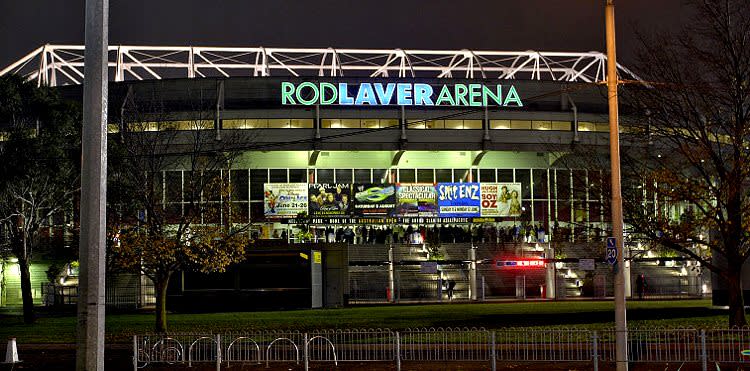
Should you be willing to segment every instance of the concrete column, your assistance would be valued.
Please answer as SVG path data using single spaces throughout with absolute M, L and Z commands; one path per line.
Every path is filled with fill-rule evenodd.
M 476 254 L 476 248 L 473 247 L 469 249 L 469 257 L 470 262 L 469 269 L 469 282 L 470 300 L 475 301 L 477 300 L 477 294 L 478 290 L 477 285 L 477 277 Z
M 82 155 L 80 216 L 81 223 L 79 253 L 80 268 L 77 313 L 76 370 L 81 371 L 104 370 L 105 300 L 106 187 L 107 171 L 107 124 L 108 80 L 108 0 L 85 0 L 85 38 L 84 67 L 86 72 L 84 80 L 83 102 Z
M 391 297 L 387 298 L 389 302 L 394 303 L 395 301 L 395 288 L 394 269 L 393 248 L 389 246 L 388 255 L 389 262 L 388 281 L 388 289 Z

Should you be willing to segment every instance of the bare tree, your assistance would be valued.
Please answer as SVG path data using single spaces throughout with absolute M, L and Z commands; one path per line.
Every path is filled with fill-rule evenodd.
M 750 3 L 743 0 L 694 0 L 690 2 L 696 11 L 696 17 L 677 34 L 666 33 L 650 37 L 642 36 L 643 46 L 636 68 L 637 72 L 649 85 L 627 85 L 624 94 L 631 109 L 629 127 L 642 143 L 648 141 L 648 146 L 631 147 L 623 158 L 624 175 L 633 183 L 624 196 L 626 220 L 633 232 L 694 259 L 716 274 L 727 284 L 730 310 L 729 324 L 739 326 L 746 325 L 742 281 L 742 268 L 750 254 L 750 118 Z M 721 256 L 727 264 L 720 264 L 710 251 Z

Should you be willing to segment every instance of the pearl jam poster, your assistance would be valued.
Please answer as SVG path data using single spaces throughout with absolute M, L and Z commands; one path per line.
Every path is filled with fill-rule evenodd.
M 438 213 L 440 217 L 479 217 L 481 204 L 480 193 L 480 184 L 469 182 L 467 183 L 438 183 L 437 188 L 438 202 Z
M 517 217 L 521 215 L 521 183 L 481 183 L 481 217 Z
M 354 196 L 353 216 L 360 217 L 388 217 L 392 213 L 396 206 L 396 186 L 392 184 L 355 184 L 353 192 Z
M 286 218 L 295 218 L 300 214 L 307 214 L 308 210 L 308 183 L 264 183 L 264 216 L 269 219 Z
M 309 215 L 313 217 L 348 217 L 351 212 L 353 204 L 353 200 L 351 196 L 352 184 L 309 184 Z
M 396 184 L 397 204 L 392 216 L 397 217 L 438 217 L 437 198 L 437 192 L 434 184 Z

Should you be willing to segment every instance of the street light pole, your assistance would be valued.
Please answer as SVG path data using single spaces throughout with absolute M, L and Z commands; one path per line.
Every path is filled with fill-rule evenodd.
M 624 265 L 623 219 L 621 186 L 619 134 L 618 91 L 618 81 L 616 56 L 614 0 L 606 0 L 605 20 L 606 24 L 607 70 L 607 80 L 609 115 L 610 158 L 611 166 L 611 213 L 613 234 L 616 240 L 617 254 L 617 261 L 615 265 L 614 289 L 615 303 L 616 347 L 615 359 L 618 371 L 624 371 L 628 370 L 627 355 L 627 334 Z
M 104 371 L 105 284 L 106 194 L 107 162 L 108 43 L 108 0 L 85 0 L 85 31 L 83 113 L 80 219 L 81 223 L 79 251 L 80 270 L 79 277 L 77 337 L 76 348 L 76 371 Z

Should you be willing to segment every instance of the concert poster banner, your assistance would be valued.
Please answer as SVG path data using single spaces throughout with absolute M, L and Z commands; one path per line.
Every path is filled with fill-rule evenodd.
M 438 183 L 437 188 L 437 193 L 438 213 L 440 217 L 480 217 L 480 211 L 481 202 L 480 193 L 480 183 L 468 182 L 466 183 Z
M 393 184 L 372 184 L 366 183 L 364 184 L 355 184 L 353 188 L 354 200 L 353 210 L 352 214 L 357 217 L 388 217 L 392 213 L 396 206 L 396 186 Z
M 307 183 L 264 183 L 264 215 L 267 219 L 290 218 L 295 218 L 302 213 L 306 214 L 308 210 L 308 187 Z
M 437 198 L 437 192 L 434 184 L 396 184 L 397 203 L 392 215 L 398 217 L 438 217 Z
M 521 215 L 521 183 L 481 183 L 481 217 L 517 217 Z
M 352 191 L 352 184 L 334 184 L 326 183 L 324 184 L 309 184 L 309 215 L 312 217 L 347 217 L 351 214 L 353 203 L 353 199 L 351 195 Z

